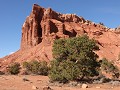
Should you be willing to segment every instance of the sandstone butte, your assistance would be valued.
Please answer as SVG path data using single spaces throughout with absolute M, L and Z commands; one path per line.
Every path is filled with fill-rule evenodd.
M 17 62 L 21 63 L 25 61 L 36 60 L 44 60 L 48 62 L 52 60 L 52 49 L 53 41 L 56 39 L 62 38 L 66 38 L 80 36 L 85 34 L 89 36 L 90 38 L 94 38 L 99 46 L 100 50 L 95 52 L 99 55 L 99 59 L 104 58 L 104 57 L 112 61 L 120 68 L 120 59 L 119 61 L 118 56 L 120 53 L 120 30 L 119 28 L 113 29 L 107 27 L 101 24 L 97 24 L 88 20 L 86 20 L 82 17 L 80 17 L 74 14 L 64 14 L 58 13 L 54 11 L 50 8 L 45 9 L 36 4 L 34 4 L 32 8 L 32 11 L 29 16 L 28 15 L 22 27 L 22 31 L 21 46 L 19 50 L 12 54 L 4 57 L 2 58 L 0 58 L 0 70 L 4 70 L 10 63 Z

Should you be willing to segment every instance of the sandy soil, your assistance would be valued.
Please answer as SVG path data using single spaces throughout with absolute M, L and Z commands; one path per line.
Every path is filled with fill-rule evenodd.
M 37 87 L 37 90 L 43 90 L 43 88 L 48 86 L 54 90 L 120 90 L 120 86 L 114 86 L 110 84 L 88 84 L 89 87 L 85 89 L 82 89 L 81 86 L 74 86 L 76 87 L 66 85 L 56 86 L 53 85 L 49 83 L 49 78 L 46 76 L 39 76 L 23 75 L 18 76 L 8 75 L 1 75 L 0 78 L 0 90 L 33 90 L 32 86 L 33 88 L 33 86 Z M 23 79 L 27 79 L 29 81 L 24 81 Z

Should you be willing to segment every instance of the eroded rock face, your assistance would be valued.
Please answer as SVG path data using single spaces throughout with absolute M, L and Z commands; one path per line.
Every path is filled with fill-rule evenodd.
M 50 8 L 46 9 L 43 8 L 35 4 L 34 3 L 30 16 L 27 17 L 25 22 L 24 23 L 22 27 L 22 36 L 21 45 L 21 49 L 27 49 L 35 46 L 42 42 L 47 38 L 47 39 L 52 38 L 55 38 L 53 39 L 60 38 L 70 37 L 74 37 L 78 34 L 83 34 L 84 32 L 82 31 L 83 29 L 84 28 L 80 28 L 80 29 L 76 27 L 76 29 L 74 28 L 74 24 L 79 27 L 80 27 L 80 23 L 84 23 L 86 21 L 81 17 L 79 17 L 73 14 L 63 14 L 57 13 Z M 54 40 L 51 39 L 50 43 L 51 42 Z
M 42 36 L 42 29 L 40 23 L 42 19 L 44 13 L 44 9 L 39 6 L 35 4 L 33 7 L 32 11 L 30 15 L 30 16 L 27 17 L 25 22 L 24 23 L 22 27 L 22 36 L 21 45 L 21 49 L 30 48 L 34 46 L 35 46 L 41 42 Z
M 66 38 L 80 36 L 85 34 L 89 36 L 90 38 L 94 38 L 99 46 L 100 48 L 100 50 L 96 52 L 99 56 L 100 59 L 104 57 L 114 61 L 116 65 L 118 65 L 120 68 L 120 61 L 118 60 L 118 56 L 120 52 L 120 31 L 118 31 L 114 29 L 107 28 L 106 26 L 99 24 L 97 24 L 88 20 L 86 20 L 82 17 L 80 17 L 74 14 L 64 14 L 58 13 L 54 11 L 50 8 L 47 9 L 43 8 L 36 4 L 34 4 L 32 10 L 32 11 L 28 17 L 26 19 L 22 27 L 22 32 L 21 45 L 20 50 L 13 54 L 0 59 L 0 65 L 2 69 L 6 67 L 11 63 L 15 62 L 19 62 L 21 63 L 25 61 L 34 60 L 44 60 L 49 62 L 49 61 L 53 59 L 52 56 L 52 49 L 53 41 L 56 39 L 62 38 Z

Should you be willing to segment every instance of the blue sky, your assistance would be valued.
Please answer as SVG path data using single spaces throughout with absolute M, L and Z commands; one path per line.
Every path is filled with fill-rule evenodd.
M 20 48 L 21 35 L 21 31 L 22 25 L 24 22 L 27 16 L 30 14 L 32 7 L 33 4 L 36 3 L 43 7 L 47 8 L 50 7 L 54 10 L 61 13 L 75 13 L 79 16 L 81 16 L 88 20 L 90 20 L 97 23 L 102 22 L 108 27 L 113 28 L 114 28 L 120 25 L 120 0 L 0 0 L 0 57 L 2 57 L 16 51 Z

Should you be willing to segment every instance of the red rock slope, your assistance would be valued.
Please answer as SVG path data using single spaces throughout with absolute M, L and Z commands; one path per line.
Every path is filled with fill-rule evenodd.
M 34 59 L 39 60 L 45 60 L 49 62 L 51 59 L 52 61 L 52 45 L 54 40 L 56 39 L 63 38 L 74 37 L 85 34 L 89 36 L 90 38 L 94 38 L 97 42 L 100 48 L 100 50 L 96 52 L 99 56 L 99 58 L 101 58 L 105 57 L 111 60 L 113 60 L 119 67 L 119 62 L 118 57 L 120 50 L 120 34 L 119 30 L 117 30 L 115 31 L 100 24 L 97 24 L 93 22 L 86 20 L 82 17 L 80 17 L 74 14 L 64 14 L 58 13 L 54 11 L 50 8 L 46 9 L 41 7 L 38 5 L 34 4 L 32 10 L 32 11 L 28 17 L 26 19 L 22 27 L 22 32 L 21 45 L 20 50 L 19 50 L 13 54 L 0 59 L 0 64 L 2 69 L 4 68 L 11 63 L 16 62 L 20 62 L 32 60 Z

